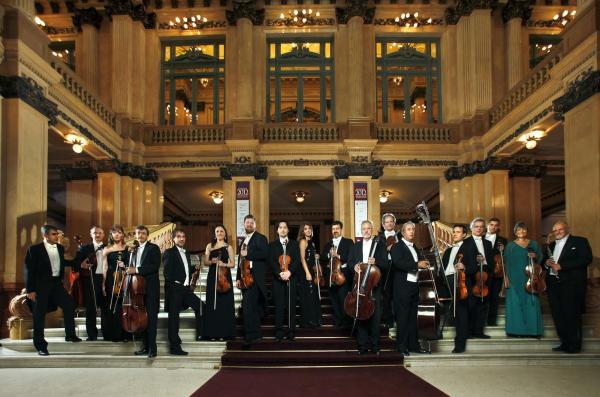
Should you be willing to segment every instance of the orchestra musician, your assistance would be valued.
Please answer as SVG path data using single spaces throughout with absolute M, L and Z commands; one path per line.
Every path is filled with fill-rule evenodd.
M 302 328 L 314 328 L 321 325 L 321 310 L 319 292 L 316 285 L 316 276 L 315 265 L 319 263 L 319 259 L 313 239 L 313 229 L 310 224 L 306 223 L 301 225 L 298 235 L 298 241 L 301 261 L 301 265 L 304 271 L 304 277 L 299 277 L 297 281 L 300 300 Z M 319 276 L 322 277 L 322 271 Z
M 273 298 L 275 306 L 275 337 L 278 342 L 285 338 L 291 341 L 295 341 L 296 305 L 296 297 L 297 275 L 301 274 L 300 255 L 299 247 L 297 242 L 288 238 L 289 229 L 287 221 L 279 221 L 277 224 L 277 238 L 269 244 L 269 254 L 268 258 L 269 266 L 273 274 Z M 286 308 L 287 310 L 287 321 L 285 321 L 288 328 L 286 335 L 283 330 Z
M 104 240 L 104 233 L 103 229 L 97 226 L 93 226 L 90 231 L 90 235 L 92 239 L 91 243 L 83 245 L 79 248 L 73 263 L 78 263 L 81 269 L 89 269 L 92 277 L 82 277 L 80 273 L 80 281 L 83 287 L 84 304 L 86 309 L 86 323 L 87 341 L 96 341 L 99 333 L 96 325 L 97 307 L 100 307 L 101 321 L 101 327 L 103 338 L 106 339 L 106 326 L 109 315 L 109 311 L 107 301 L 102 293 L 103 269 L 103 256 L 102 252 L 105 247 Z M 94 255 L 96 258 L 96 267 L 91 269 L 88 259 Z
M 265 275 L 268 255 L 268 241 L 265 236 L 256 231 L 256 221 L 253 215 L 249 214 L 244 217 L 244 226 L 246 235 L 240 247 L 239 254 L 243 257 L 250 261 L 250 269 L 254 282 L 251 287 L 242 290 L 242 306 L 244 329 L 244 343 L 243 348 L 248 349 L 252 342 L 262 339 L 262 335 L 260 327 L 261 320 L 267 300 L 267 296 Z M 238 265 L 236 281 L 236 287 L 241 288 L 241 270 Z
M 41 232 L 43 236 L 43 242 L 30 246 L 25 256 L 24 277 L 27 296 L 33 315 L 33 343 L 39 355 L 48 356 L 47 342 L 44 337 L 45 319 L 48 308 L 52 306 L 60 306 L 63 312 L 66 336 L 65 340 L 71 342 L 81 342 L 80 338 L 76 336 L 74 318 L 74 302 L 65 289 L 62 283 L 65 267 L 72 266 L 71 262 L 66 260 L 64 256 L 64 247 L 58 243 L 59 235 L 58 229 L 54 226 L 46 224 L 41 227 Z
M 348 265 L 358 274 L 360 271 L 360 263 L 370 264 L 378 267 L 382 272 L 387 271 L 388 263 L 385 242 L 378 242 L 375 248 L 374 228 L 373 224 L 370 220 L 366 220 L 361 223 L 361 229 L 362 239 L 354 244 L 349 254 Z M 380 331 L 381 309 L 381 294 L 382 286 L 381 279 L 379 283 L 373 290 L 373 297 L 375 300 L 375 308 L 374 313 L 368 320 L 356 320 L 358 352 L 359 356 L 365 354 L 370 350 L 373 354 L 379 354 L 380 350 Z
M 500 294 L 503 283 L 503 277 L 496 277 L 492 276 L 490 281 L 489 302 L 489 308 L 487 316 L 487 325 L 492 326 L 497 326 L 497 319 Z M 495 255 L 503 251 L 507 244 L 507 239 L 499 235 L 500 231 L 500 219 L 493 217 L 487 221 L 487 232 L 485 236 L 486 239 L 491 242 Z
M 329 295 L 332 305 L 334 325 L 339 328 L 351 328 L 351 319 L 346 314 L 344 310 L 344 300 L 352 284 L 354 271 L 351 266 L 348 266 L 348 262 L 350 251 L 354 243 L 352 239 L 343 237 L 343 223 L 338 220 L 332 221 L 331 230 L 333 238 L 324 247 L 321 257 L 327 259 L 329 264 L 331 257 L 339 259 L 340 263 L 340 269 L 345 278 L 345 282 L 339 286 L 332 282 L 329 288 Z M 329 273 L 333 270 L 329 268 Z
M 389 269 L 382 276 L 383 281 L 382 300 L 382 322 L 390 328 L 394 327 L 393 300 L 393 267 L 391 263 L 391 256 L 390 252 L 393 245 L 389 245 L 386 243 L 387 247 L 388 255 Z M 396 218 L 393 213 L 387 213 L 382 216 L 382 222 L 381 220 L 382 228 L 381 235 L 385 241 L 392 236 L 396 244 L 398 241 L 398 237 L 395 230 Z
M 174 229 L 173 234 L 174 246 L 164 251 L 163 256 L 165 287 L 165 309 L 168 313 L 168 334 L 170 354 L 175 355 L 187 355 L 188 353 L 181 348 L 181 341 L 179 334 L 180 311 L 187 307 L 191 307 L 194 311 L 195 315 L 196 341 L 201 337 L 202 317 L 202 302 L 194 293 L 190 286 L 191 276 L 195 269 L 192 265 L 190 255 L 185 248 L 186 236 L 184 231 L 180 229 Z
M 416 225 L 410 221 L 403 224 L 401 229 L 402 239 L 392 247 L 390 252 L 394 269 L 393 295 L 396 324 L 396 351 L 406 356 L 410 355 L 410 352 L 419 353 L 429 353 L 419 345 L 417 332 L 417 319 L 419 298 L 418 269 L 428 269 L 429 263 L 425 260 L 419 260 L 414 241 Z

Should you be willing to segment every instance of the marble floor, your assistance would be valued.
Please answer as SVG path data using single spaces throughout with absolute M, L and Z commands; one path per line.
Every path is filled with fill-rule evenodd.
M 88 369 L 76 369 L 46 368 L 44 369 L 0 369 L 0 380 L 2 395 L 7 396 L 21 395 L 30 397 L 69 396 L 81 395 L 94 396 L 118 395 L 135 397 L 174 396 L 188 396 L 217 372 L 216 370 L 151 368 L 147 369 L 92 368 Z M 471 367 L 467 366 L 453 367 L 414 367 L 409 370 L 453 397 L 491 397 L 500 396 L 557 397 L 561 396 L 592 397 L 600 395 L 600 364 L 592 367 L 576 366 L 547 367 L 543 366 L 487 366 Z M 227 397 L 225 393 L 221 397 Z

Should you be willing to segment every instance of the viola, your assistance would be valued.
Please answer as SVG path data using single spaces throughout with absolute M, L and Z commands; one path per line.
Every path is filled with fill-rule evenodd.
M 145 290 L 145 280 L 143 276 L 136 274 L 126 274 L 124 279 L 123 296 L 121 319 L 121 323 L 123 328 L 126 332 L 133 333 L 141 332 L 147 329 L 148 322 L 148 318 L 144 300 Z M 139 245 L 138 241 L 134 241 L 134 246 L 129 248 L 133 258 L 128 267 L 134 267 L 136 256 Z
M 228 292 L 231 288 L 231 284 L 228 277 L 230 271 L 228 267 L 224 266 L 219 266 L 218 263 L 223 261 L 222 260 L 221 250 L 219 250 L 218 255 L 218 259 L 216 271 L 217 274 L 216 287 L 217 292 L 224 293 Z M 227 247 L 227 245 L 224 246 Z
M 474 296 L 478 297 L 482 300 L 489 295 L 488 280 L 489 277 L 487 272 L 483 270 L 483 257 L 480 255 L 478 255 L 478 259 L 480 269 L 475 275 L 475 283 L 472 289 L 472 292 Z
M 240 289 L 246 289 L 251 288 L 254 283 L 254 279 L 250 267 L 250 262 L 245 256 L 239 255 L 238 267 L 240 270 Z M 242 243 L 241 250 L 247 250 L 247 245 Z
M 525 269 L 528 278 L 525 287 L 526 291 L 531 294 L 539 294 L 546 290 L 546 272 L 541 265 L 533 262 L 534 251 L 530 248 L 528 248 L 529 264 Z
M 340 286 L 344 284 L 346 280 L 345 276 L 341 270 L 341 262 L 340 258 L 332 256 L 335 254 L 336 248 L 332 247 L 330 254 L 330 264 L 329 262 L 330 274 L 329 284 L 330 288 L 333 284 Z
M 381 270 L 375 265 L 362 262 L 358 264 L 359 268 L 359 272 L 355 272 L 352 289 L 347 295 L 344 301 L 344 309 L 346 314 L 355 320 L 366 320 L 373 316 L 375 308 L 375 300 L 373 296 L 373 290 L 378 284 L 381 278 Z M 378 239 L 376 237 L 371 250 L 371 256 L 374 253 L 378 243 Z

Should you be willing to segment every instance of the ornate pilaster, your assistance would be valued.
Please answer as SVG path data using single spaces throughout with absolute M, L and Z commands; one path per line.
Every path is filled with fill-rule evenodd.
M 565 94 L 553 101 L 553 109 L 556 114 L 555 118 L 559 119 L 563 117 L 565 113 L 576 107 L 576 106 L 600 91 L 600 71 L 596 70 L 595 71 L 589 70 L 577 77 L 574 81 L 570 83 L 568 88 Z
M 505 7 L 502 10 L 502 16 L 505 23 L 507 23 L 513 19 L 520 19 L 522 25 L 525 25 L 528 20 L 530 19 L 532 11 L 531 2 L 528 0 L 509 0 Z
M 368 7 L 368 2 L 365 0 L 349 0 L 348 2 L 349 4 L 344 8 L 336 7 L 336 19 L 339 24 L 347 24 L 353 17 L 357 16 L 362 18 L 365 24 L 372 24 L 374 19 L 375 11 L 375 7 Z
M 96 28 L 96 29 L 100 29 L 101 23 L 104 17 L 94 7 L 90 7 L 86 9 L 75 9 L 72 19 L 73 24 L 77 29 L 80 33 L 82 30 L 82 25 L 90 25 Z
M 498 2 L 497 0 L 457 0 L 455 7 L 450 7 L 446 9 L 444 17 L 447 25 L 456 25 L 462 16 L 469 16 L 474 10 L 479 9 L 496 9 Z
M 234 177 L 253 177 L 257 180 L 266 180 L 268 176 L 268 171 L 267 166 L 262 165 L 255 163 L 246 163 L 244 164 L 231 164 L 220 168 L 220 176 L 226 180 L 230 180 Z
M 230 26 L 237 26 L 238 20 L 242 19 L 246 19 L 252 22 L 252 24 L 258 26 L 263 25 L 265 14 L 265 10 L 256 8 L 256 0 L 233 0 L 233 10 L 226 10 L 226 19 Z
M 346 164 L 339 166 L 335 166 L 334 171 L 334 175 L 336 179 L 347 179 L 351 176 L 367 176 L 372 178 L 370 179 L 379 179 L 383 174 L 383 166 L 375 162 L 366 163 L 364 162 L 347 162 Z
M 30 78 L 18 76 L 0 76 L 0 95 L 4 98 L 19 98 L 32 107 L 47 118 L 50 125 L 55 125 L 57 121 L 56 118 L 58 114 L 58 106 L 53 102 L 47 99 L 44 94 L 43 89 Z
M 98 61 L 99 55 L 98 38 L 98 34 L 103 18 L 96 8 L 91 7 L 86 9 L 76 9 L 72 18 L 73 24 L 80 33 L 80 40 L 78 44 L 78 57 L 76 58 L 77 72 L 92 90 L 98 92 L 98 85 L 99 65 Z

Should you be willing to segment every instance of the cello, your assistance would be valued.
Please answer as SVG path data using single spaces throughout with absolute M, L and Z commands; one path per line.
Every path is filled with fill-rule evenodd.
M 247 289 L 251 288 L 254 283 L 254 279 L 250 268 L 251 262 L 244 257 L 240 253 L 238 263 L 238 267 L 240 271 L 240 289 Z M 242 243 L 240 251 L 247 249 L 247 245 L 244 243 Z
M 367 263 L 362 262 L 358 263 L 359 271 L 355 272 L 352 289 L 345 298 L 344 303 L 344 309 L 346 314 L 354 319 L 353 333 L 356 320 L 367 320 L 373 315 L 375 308 L 375 300 L 373 296 L 373 290 L 378 284 L 381 278 L 381 270 L 375 265 Z M 369 258 L 374 254 L 378 243 L 379 237 L 374 237 Z
M 122 308 L 121 317 L 121 323 L 124 331 L 131 333 L 141 332 L 147 329 L 148 322 L 148 318 L 144 300 L 145 290 L 145 281 L 144 277 L 137 274 L 126 274 L 124 279 Z M 130 248 L 131 256 L 129 267 L 135 267 L 137 252 L 139 245 L 138 240 L 134 240 L 134 245 Z

